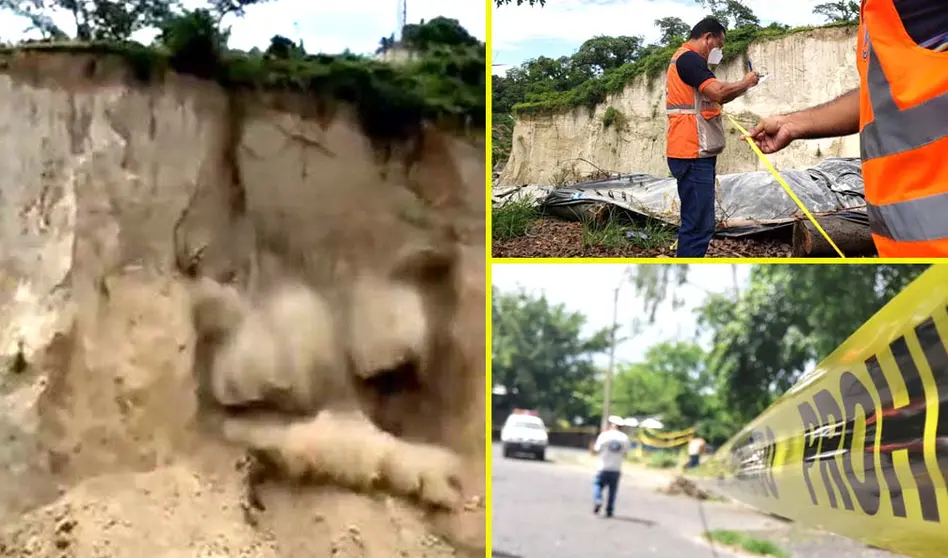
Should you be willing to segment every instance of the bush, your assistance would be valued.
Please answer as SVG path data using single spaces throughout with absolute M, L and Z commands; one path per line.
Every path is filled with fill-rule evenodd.
M 625 128 L 627 122 L 624 114 L 613 107 L 609 106 L 606 110 L 602 118 L 602 122 L 605 129 L 615 125 L 616 130 L 621 130 Z

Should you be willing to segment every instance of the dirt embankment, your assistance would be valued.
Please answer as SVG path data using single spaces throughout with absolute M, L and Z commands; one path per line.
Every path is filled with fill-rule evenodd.
M 333 556 L 370 557 L 476 555 L 483 546 L 484 272 L 483 137 L 466 138 L 428 127 L 409 140 L 381 145 L 368 136 L 356 115 L 345 107 L 305 112 L 308 100 L 287 95 L 232 94 L 211 83 L 171 74 L 152 86 L 134 82 L 124 64 L 83 55 L 31 53 L 7 58 L 0 79 L 0 143 L 8 154 L 0 163 L 0 452 L 0 556 L 247 556 Z M 282 276 L 296 276 L 331 301 L 346 300 L 357 278 L 368 275 L 388 276 L 404 255 L 433 249 L 452 253 L 451 272 L 440 275 L 439 288 L 425 291 L 425 305 L 446 314 L 437 359 L 417 366 L 409 380 L 362 393 L 361 403 L 377 423 L 403 440 L 443 446 L 462 456 L 461 486 L 466 505 L 454 511 L 433 512 L 386 493 L 361 493 L 327 485 L 265 484 L 261 493 L 265 508 L 256 527 L 247 523 L 240 505 L 243 477 L 236 465 L 245 452 L 198 426 L 193 364 L 195 341 L 183 268 L 198 261 L 201 273 L 234 284 L 251 299 Z
M 642 75 L 592 110 L 581 108 L 557 114 L 527 115 L 517 118 L 511 136 L 509 157 L 497 181 L 504 186 L 527 184 L 556 184 L 565 177 L 575 181 L 601 170 L 617 173 L 645 173 L 662 177 L 668 175 L 665 151 L 667 120 L 664 111 L 664 77 L 652 79 Z M 725 81 L 738 81 L 746 72 L 746 61 L 751 60 L 755 70 L 770 76 L 763 84 L 723 107 L 747 128 L 753 126 L 759 117 L 795 111 L 826 102 L 858 86 L 856 64 L 856 28 L 819 28 L 791 34 L 780 39 L 756 41 L 749 46 L 745 57 L 737 57 L 715 68 L 716 76 Z M 859 157 L 858 135 L 840 138 L 799 141 L 769 158 L 777 168 L 805 168 L 827 157 Z M 726 121 L 727 149 L 718 157 L 717 170 L 720 174 L 766 169 L 742 139 L 738 130 Z M 623 126 L 606 125 L 603 118 L 609 109 L 622 115 Z

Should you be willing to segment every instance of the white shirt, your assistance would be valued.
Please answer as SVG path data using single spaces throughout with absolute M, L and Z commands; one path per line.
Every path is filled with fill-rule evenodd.
M 625 454 L 630 450 L 630 440 L 626 434 L 618 430 L 606 430 L 600 434 L 597 438 L 593 449 L 599 454 L 599 462 L 598 469 L 608 471 L 620 471 L 623 463 Z
M 704 444 L 704 440 L 696 437 L 690 440 L 688 444 L 688 455 L 691 456 L 700 454 L 703 448 Z

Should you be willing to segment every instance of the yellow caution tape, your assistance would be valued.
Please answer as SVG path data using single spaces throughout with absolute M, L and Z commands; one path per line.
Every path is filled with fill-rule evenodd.
M 948 265 L 933 265 L 857 330 L 845 342 L 753 421 L 723 445 L 706 465 L 720 491 L 764 511 L 840 534 L 899 554 L 919 558 L 944 557 L 948 546 L 948 418 Z
M 642 444 L 653 447 L 660 448 L 671 448 L 683 446 L 688 443 L 689 439 L 678 440 L 672 441 L 662 440 L 650 437 L 644 433 L 639 433 L 638 439 Z
M 730 122 L 742 133 L 745 139 L 755 153 L 796 204 L 815 227 L 839 255 L 841 258 L 845 258 L 845 256 L 821 226 L 807 209 L 769 161 L 756 144 L 750 137 L 748 131 L 744 128 L 730 115 L 725 113 Z
M 652 429 L 644 429 L 647 435 L 664 440 L 670 440 L 687 436 L 692 436 L 695 432 L 694 426 L 686 429 L 678 431 L 670 431 L 668 432 L 656 431 Z

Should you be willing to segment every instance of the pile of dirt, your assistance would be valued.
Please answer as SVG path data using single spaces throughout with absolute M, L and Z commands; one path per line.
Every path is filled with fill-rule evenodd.
M 497 258 L 568 258 L 625 257 L 638 258 L 661 257 L 676 257 L 671 245 L 651 248 L 642 248 L 629 243 L 619 247 L 610 247 L 598 245 L 585 246 L 583 240 L 583 225 L 578 222 L 572 222 L 551 218 L 541 218 L 534 222 L 528 230 L 526 235 L 506 240 L 494 240 L 492 244 L 492 255 Z M 736 239 L 714 238 L 709 248 L 707 257 L 734 258 L 772 258 L 789 257 L 791 253 L 791 244 L 770 240 Z
M 254 528 L 243 521 L 240 508 L 236 504 L 240 489 L 225 476 L 178 465 L 146 473 L 106 475 L 81 483 L 54 503 L 30 512 L 0 536 L 0 555 L 18 558 L 54 556 L 58 557 L 133 556 L 132 549 L 139 549 L 141 555 L 161 556 L 249 558 L 287 556 L 330 556 L 352 558 L 370 556 L 457 556 L 456 544 L 431 533 L 430 519 L 410 506 L 390 497 L 367 498 L 328 487 L 306 487 L 281 497 L 294 513 L 279 516 L 263 516 L 264 521 Z
M 704 501 L 712 498 L 711 493 L 699 487 L 694 481 L 683 476 L 679 475 L 665 488 L 658 491 L 669 495 L 683 495 L 695 499 Z

